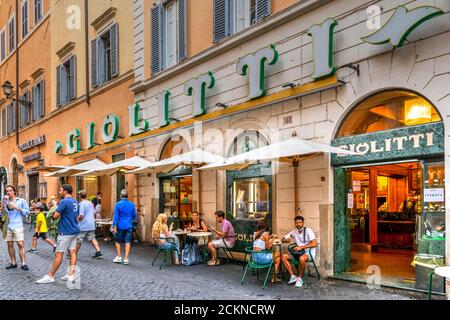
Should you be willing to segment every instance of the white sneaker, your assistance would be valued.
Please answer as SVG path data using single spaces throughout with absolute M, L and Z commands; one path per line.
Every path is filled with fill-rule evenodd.
M 122 258 L 118 256 L 116 256 L 113 261 L 115 263 L 122 263 Z
M 303 282 L 302 278 L 298 278 L 295 284 L 295 287 L 300 288 L 303 286 Z
M 293 284 L 297 282 L 297 276 L 293 275 L 292 274 L 288 283 L 289 284 Z
M 50 275 L 45 275 L 44 277 L 36 281 L 36 283 L 40 284 L 44 284 L 51 283 L 55 282 L 54 278 L 49 276 Z
M 129 264 L 129 260 L 128 259 L 124 259 L 123 262 L 124 265 L 128 265 Z
M 73 275 L 71 276 L 66 274 L 66 275 L 61 278 L 62 281 L 67 281 L 74 282 L 75 280 L 75 275 Z

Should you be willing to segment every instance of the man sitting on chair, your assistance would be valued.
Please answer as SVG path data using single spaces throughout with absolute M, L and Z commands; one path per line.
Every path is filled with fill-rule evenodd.
M 290 254 L 282 254 L 282 260 L 283 264 L 291 276 L 288 284 L 295 284 L 296 287 L 303 287 L 303 282 L 302 278 L 308 261 L 314 259 L 316 250 L 317 244 L 313 230 L 304 226 L 304 218 L 301 216 L 294 217 L 295 229 L 282 238 L 282 242 L 290 242 L 294 239 L 296 246 L 289 250 Z M 290 261 L 292 258 L 298 261 L 298 278 L 294 273 Z
M 232 248 L 235 243 L 234 235 L 235 237 L 234 229 L 232 225 L 229 221 L 225 219 L 225 213 L 222 211 L 215 212 L 216 222 L 222 225 L 221 231 L 218 231 L 210 227 L 208 228 L 216 234 L 216 239 L 209 242 L 207 246 L 212 258 L 208 263 L 208 265 L 219 265 L 220 262 L 217 256 L 217 248 L 226 248 L 224 247 Z

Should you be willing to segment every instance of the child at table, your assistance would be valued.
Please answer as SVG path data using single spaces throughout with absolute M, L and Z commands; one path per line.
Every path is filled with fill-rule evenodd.
M 275 257 L 272 252 L 265 252 L 257 253 L 260 251 L 268 250 L 272 249 L 273 243 L 275 239 L 271 237 L 268 231 L 268 224 L 266 220 L 260 220 L 256 232 L 254 233 L 253 250 L 252 257 L 255 263 L 263 265 L 267 265 L 274 261 L 275 269 L 274 275 L 271 282 L 278 282 L 283 281 L 279 277 L 279 266 L 281 261 L 280 252 L 275 252 Z

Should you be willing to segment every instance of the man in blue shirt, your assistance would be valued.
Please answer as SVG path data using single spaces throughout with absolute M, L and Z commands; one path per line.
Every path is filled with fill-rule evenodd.
M 73 282 L 75 280 L 76 254 L 76 248 L 77 240 L 80 230 L 78 223 L 79 205 L 77 201 L 72 198 L 73 187 L 68 184 L 64 184 L 60 189 L 59 193 L 62 199 L 59 203 L 55 212 L 53 215 L 53 219 L 60 219 L 58 223 L 58 229 L 57 246 L 55 254 L 55 258 L 50 272 L 36 282 L 42 284 L 55 282 L 54 277 L 62 262 L 64 253 L 69 249 L 70 257 L 70 268 L 68 273 L 60 280 Z
M 131 246 L 132 232 L 132 228 L 133 220 L 137 220 L 137 215 L 136 208 L 134 204 L 128 200 L 128 194 L 127 190 L 123 189 L 120 194 L 121 199 L 116 205 L 114 211 L 114 216 L 112 228 L 115 235 L 115 245 L 117 253 L 116 258 L 112 261 L 115 263 L 122 263 L 128 266 L 129 262 L 128 258 Z M 122 262 L 121 254 L 121 243 L 125 243 L 125 256 Z
M 9 219 L 9 223 L 7 227 L 7 234 L 6 239 L 8 247 L 8 251 L 10 258 L 10 264 L 5 268 L 9 270 L 10 269 L 17 268 L 16 257 L 14 246 L 14 242 L 17 243 L 22 266 L 20 267 L 25 271 L 29 270 L 26 264 L 26 258 L 24 242 L 24 235 L 23 218 L 29 214 L 29 208 L 26 200 L 16 196 L 16 190 L 14 186 L 8 185 L 5 189 L 8 199 L 5 204 Z

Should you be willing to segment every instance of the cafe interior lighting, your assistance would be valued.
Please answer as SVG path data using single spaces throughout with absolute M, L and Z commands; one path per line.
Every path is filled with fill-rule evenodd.
M 405 113 L 405 124 L 409 126 L 410 125 L 415 125 L 430 122 L 432 121 L 432 108 L 430 104 L 423 99 L 418 98 L 416 99 L 412 99 L 404 101 Z

